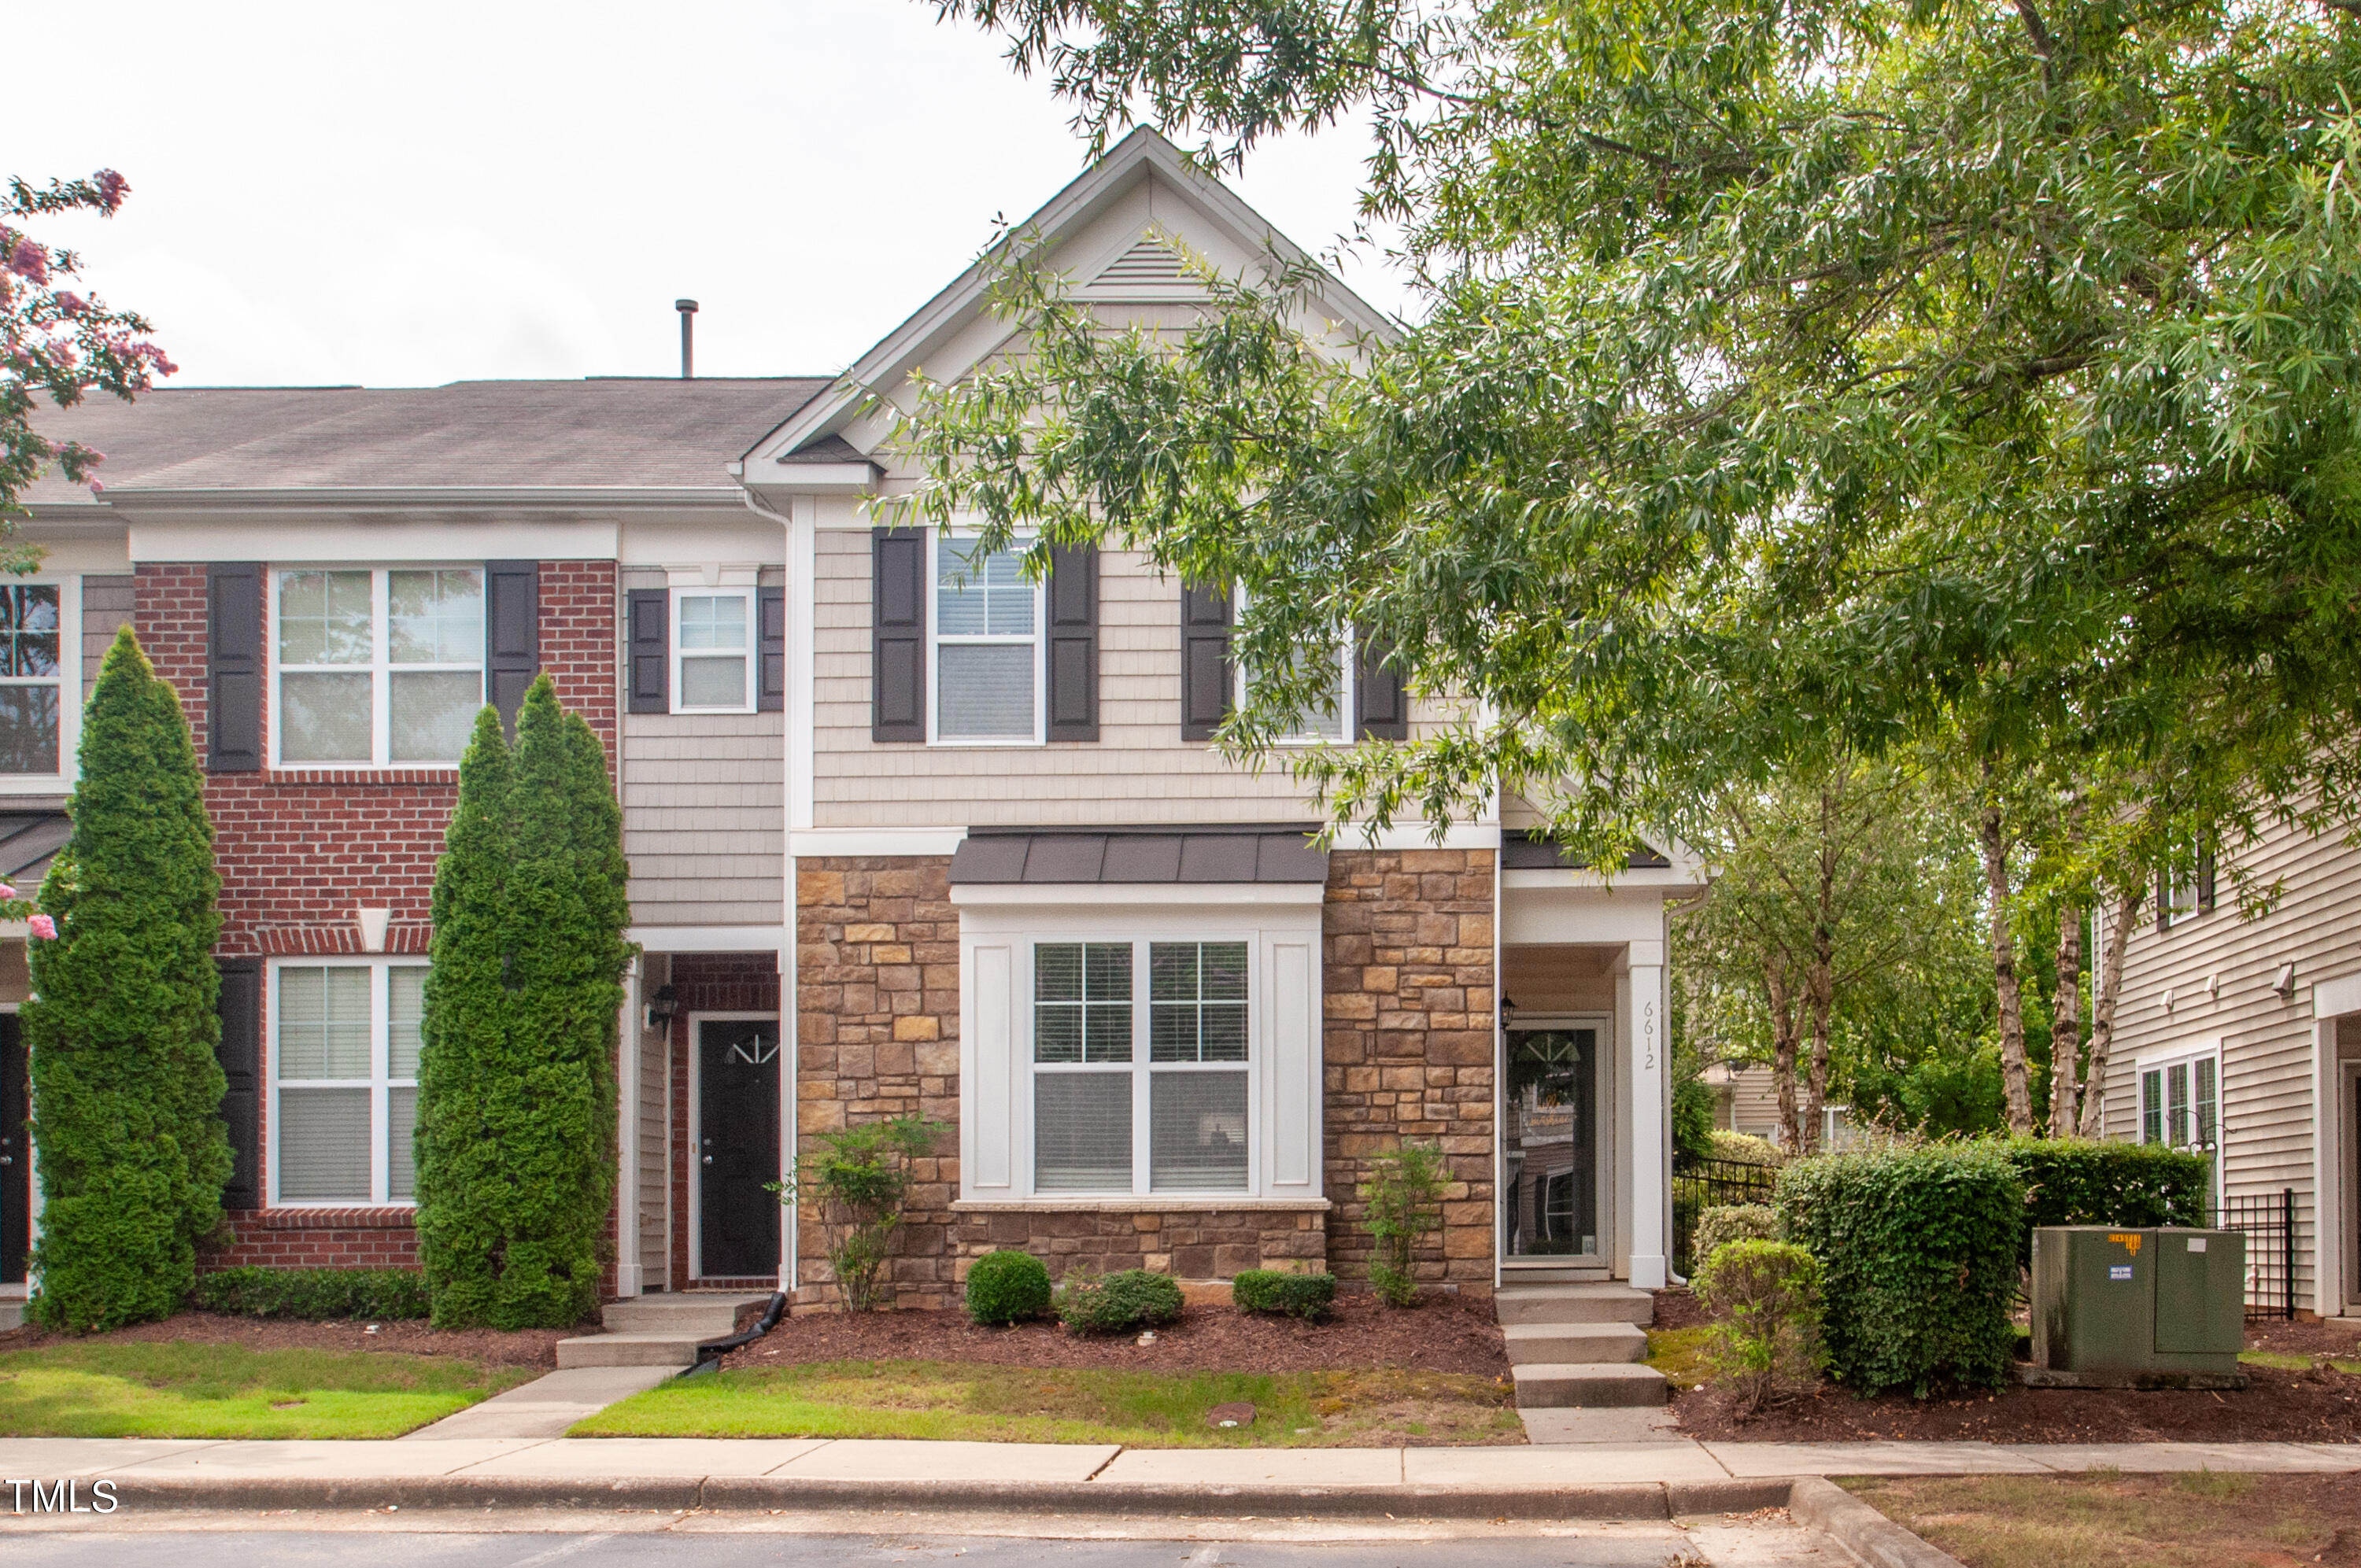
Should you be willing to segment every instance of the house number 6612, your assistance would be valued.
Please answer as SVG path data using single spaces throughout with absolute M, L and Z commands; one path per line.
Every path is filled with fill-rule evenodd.
M 1643 1043 L 1643 1070 L 1653 1071 L 1657 1066 L 1656 1043 L 1657 1023 L 1656 1018 L 1657 1003 L 1652 1000 L 1642 1004 L 1641 1030 Z

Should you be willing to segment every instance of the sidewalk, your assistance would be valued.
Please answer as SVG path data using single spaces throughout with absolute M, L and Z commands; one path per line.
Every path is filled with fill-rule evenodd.
M 927 1509 L 1008 1508 L 1071 1513 L 1377 1514 L 1438 1517 L 1663 1518 L 1781 1505 L 1797 1477 L 1868 1475 L 2057 1474 L 2110 1467 L 2125 1471 L 2361 1472 L 2361 1444 L 2159 1443 L 2014 1446 L 1980 1443 L 1784 1444 L 1672 1441 L 1516 1447 L 1132 1451 L 1111 1446 L 851 1440 L 424 1438 L 363 1442 L 218 1442 L 149 1440 L 0 1439 L 0 1483 L 16 1477 L 112 1481 L 124 1508 L 291 1508 L 562 1507 L 654 1509 L 866 1506 Z

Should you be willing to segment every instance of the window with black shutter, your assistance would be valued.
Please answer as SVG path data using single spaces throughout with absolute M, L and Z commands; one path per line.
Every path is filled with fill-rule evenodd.
M 221 1108 L 234 1157 L 233 1170 L 223 1195 L 224 1207 L 234 1211 L 262 1208 L 258 1156 L 262 1000 L 262 960 L 255 957 L 218 959 L 219 986 L 217 1009 L 221 1028 L 216 1055 L 225 1074 L 225 1087 Z
M 627 595 L 628 711 L 634 713 L 663 713 L 670 711 L 670 645 L 668 623 L 669 601 L 668 589 L 631 589 Z
M 1048 739 L 1052 741 L 1098 741 L 1098 688 L 1099 554 L 1093 546 L 1053 548 L 1048 587 Z
M 926 741 L 928 531 L 922 528 L 881 528 L 873 531 L 873 740 L 885 744 Z
M 538 564 L 531 561 L 489 561 L 485 565 L 486 696 L 498 711 L 511 736 L 524 695 L 538 674 Z
M 760 664 L 758 708 L 763 711 L 782 711 L 785 706 L 785 609 L 784 587 L 769 587 L 759 590 L 759 641 Z
M 1182 678 L 1182 738 L 1187 740 L 1208 740 L 1230 712 L 1235 676 L 1230 656 L 1232 595 L 1226 591 L 1184 585 L 1181 596 Z

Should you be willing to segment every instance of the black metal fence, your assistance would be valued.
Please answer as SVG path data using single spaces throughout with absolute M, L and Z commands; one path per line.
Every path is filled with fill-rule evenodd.
M 1694 1243 L 1698 1215 L 1707 1208 L 1743 1204 L 1770 1204 L 1775 1189 L 1778 1168 L 1727 1160 L 1705 1159 L 1676 1161 L 1673 1174 L 1674 1245 L 1673 1270 L 1685 1277 L 1695 1272 Z
M 2240 1232 L 2246 1238 L 2246 1316 L 2249 1320 L 2294 1317 L 2296 1246 L 2295 1194 L 2291 1188 L 2274 1193 L 2235 1195 L 2224 1200 L 2214 1228 Z

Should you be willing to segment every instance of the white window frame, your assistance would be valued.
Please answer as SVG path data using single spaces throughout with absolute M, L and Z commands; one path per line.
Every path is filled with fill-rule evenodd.
M 929 745 L 951 748 L 1007 748 L 1047 744 L 1046 584 L 1038 580 L 1028 585 L 1033 599 L 1032 632 L 1027 636 L 984 633 L 945 634 L 940 627 L 939 598 L 942 546 L 945 543 L 976 539 L 977 530 L 957 528 L 930 529 L 925 588 L 928 639 L 927 729 Z M 1030 642 L 1033 652 L 1033 733 L 1028 737 L 943 737 L 939 730 L 939 651 L 946 641 L 957 646 L 1014 646 Z M 1009 551 L 1021 554 L 1032 544 L 1029 538 L 1012 539 Z
M 1323 1179 L 1320 886 L 1188 887 L 954 887 L 953 901 L 961 906 L 961 1201 L 1018 1203 L 1029 1208 L 1116 1206 L 1174 1210 L 1321 1198 Z M 1034 1063 L 1034 948 L 1044 943 L 1129 941 L 1135 948 L 1133 1180 L 1127 1190 L 1104 1192 L 1036 1191 L 1033 1083 L 1041 1070 L 1121 1070 Z M 1246 941 L 1249 951 L 1247 1062 L 1156 1065 L 1150 1057 L 1146 969 L 1151 943 Z M 1244 1190 L 1153 1191 L 1149 1178 L 1153 1131 L 1146 1080 L 1155 1070 L 1240 1070 L 1247 1072 L 1247 1184 Z
M 58 592 L 60 619 L 58 674 L 55 682 L 59 694 L 59 764 L 56 772 L 45 773 L 0 773 L 0 795 L 54 795 L 70 786 L 78 774 L 79 728 L 84 704 L 82 634 L 81 575 L 42 572 L 28 577 L 10 579 L 7 586 L 53 587 Z M 49 684 L 49 679 L 8 677 L 0 685 L 38 685 Z
M 390 1008 L 389 970 L 397 967 L 425 969 L 428 963 L 422 958 L 307 955 L 270 960 L 265 1008 L 269 1135 L 267 1202 L 269 1207 L 292 1209 L 414 1208 L 415 1199 L 389 1197 L 390 1169 L 389 1141 L 391 1089 L 417 1087 L 417 1080 L 390 1077 Z M 279 1038 L 282 970 L 318 968 L 366 968 L 371 971 L 370 1073 L 367 1079 L 281 1080 Z M 283 1127 L 280 1102 L 281 1088 L 368 1089 L 370 1095 L 370 1193 L 367 1198 L 282 1201 L 280 1195 L 280 1139 Z
M 760 655 L 759 595 L 756 588 L 749 587 L 674 586 L 670 591 L 669 615 L 671 711 L 675 714 L 745 714 L 756 711 Z M 743 701 L 736 705 L 690 705 L 685 698 L 682 603 L 686 598 L 739 598 L 744 606 L 746 642 L 741 652 L 744 671 Z M 720 650 L 686 650 L 686 656 L 693 659 L 719 653 Z
M 1356 639 L 1348 635 L 1338 640 L 1335 657 L 1339 670 L 1338 695 L 1339 734 L 1334 737 L 1309 732 L 1285 733 L 1275 738 L 1276 744 L 1294 746 L 1353 745 L 1358 740 Z M 1244 660 L 1235 660 L 1233 704 L 1242 710 L 1247 704 L 1249 678 Z M 1242 586 L 1235 590 L 1235 604 L 1242 616 L 1246 603 L 1246 593 Z
M 390 761 L 390 702 L 393 674 L 474 672 L 479 677 L 479 706 L 489 699 L 488 660 L 480 647 L 473 663 L 392 663 L 390 652 L 390 573 L 396 571 L 473 571 L 483 589 L 484 615 L 489 615 L 489 593 L 484 562 L 424 562 L 367 565 L 352 562 L 273 565 L 266 575 L 265 638 L 269 680 L 269 749 L 271 767 L 301 771 L 329 770 L 390 771 L 456 768 L 460 758 Z M 371 579 L 371 657 L 366 664 L 298 664 L 283 670 L 280 660 L 280 608 L 284 577 L 307 573 L 347 573 L 368 571 Z M 368 674 L 371 681 L 371 759 L 283 761 L 280 752 L 286 706 L 281 696 L 281 677 L 284 673 Z

